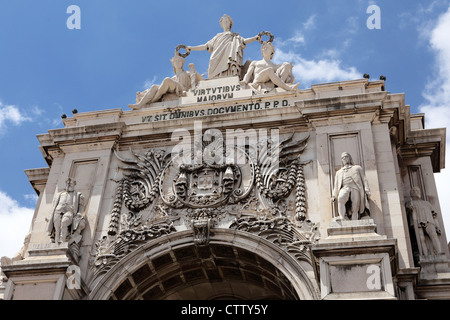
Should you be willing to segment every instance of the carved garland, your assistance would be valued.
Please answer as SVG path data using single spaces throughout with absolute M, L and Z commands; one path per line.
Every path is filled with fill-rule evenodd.
M 306 219 L 307 210 L 306 201 L 306 187 L 304 175 L 303 164 L 298 166 L 297 170 L 297 174 L 296 197 L 296 208 L 295 213 L 296 219 L 302 221 Z
M 173 232 L 176 231 L 172 221 L 168 220 L 157 223 L 148 225 L 144 225 L 138 228 L 124 230 L 113 240 L 105 236 L 104 238 L 96 242 L 96 254 L 93 265 L 96 269 L 95 272 L 95 276 L 101 273 L 106 272 L 113 266 L 123 257 L 143 244 L 148 241 Z
M 309 251 L 310 247 L 317 239 L 317 226 L 313 225 L 312 231 L 314 230 L 311 235 L 300 232 L 298 230 L 287 217 L 278 217 L 270 219 L 266 217 L 247 216 L 236 219 L 230 226 L 230 229 L 245 231 L 259 236 L 283 248 L 289 253 L 293 255 L 298 260 L 304 260 L 311 263 L 311 259 L 307 253 Z
M 123 179 L 119 181 L 118 180 L 118 185 L 116 191 L 115 200 L 113 206 L 113 208 L 111 214 L 111 218 L 108 231 L 108 234 L 114 236 L 118 231 L 119 224 L 121 211 L 123 196 L 123 187 L 124 181 Z

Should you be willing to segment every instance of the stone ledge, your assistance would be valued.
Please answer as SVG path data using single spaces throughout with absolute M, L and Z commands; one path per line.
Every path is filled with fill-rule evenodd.
M 30 257 L 56 255 L 66 255 L 69 249 L 68 244 L 67 242 L 59 244 L 54 243 L 34 244 L 33 245 L 28 251 Z
M 440 279 L 445 279 L 450 280 L 450 269 L 449 265 L 450 261 L 445 255 L 435 255 L 424 258 L 421 258 L 419 262 L 421 269 L 421 276 L 420 274 L 421 279 L 429 280 Z
M 21 272 L 29 270 L 46 270 L 67 269 L 68 266 L 76 264 L 71 252 L 66 241 L 66 243 L 57 244 L 53 243 L 35 244 L 28 250 L 28 257 L 24 259 L 15 261 L 10 264 L 2 266 L 4 273 L 8 276 L 7 274 Z
M 13 276 L 18 276 L 34 274 L 42 274 L 59 273 L 63 270 L 67 270 L 68 267 L 74 264 L 66 258 L 65 259 L 61 257 L 62 258 L 57 258 L 45 260 L 25 260 L 17 261 L 10 265 L 3 267 L 2 266 L 2 270 L 9 279 Z
M 383 235 L 383 236 L 376 233 L 376 225 L 373 219 L 364 219 L 360 220 L 332 220 L 327 231 L 328 237 L 323 239 L 318 242 L 321 243 L 328 243 L 361 241 L 365 241 L 380 240 L 387 239 L 387 236 Z

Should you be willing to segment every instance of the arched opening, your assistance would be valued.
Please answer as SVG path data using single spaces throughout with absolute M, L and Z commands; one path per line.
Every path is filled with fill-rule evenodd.
M 105 274 L 91 292 L 90 299 L 112 299 L 125 300 L 129 299 L 158 300 L 217 300 L 222 299 L 259 300 L 263 299 L 282 300 L 316 299 L 318 291 L 316 286 L 296 259 L 268 241 L 245 232 L 217 229 L 207 246 L 196 246 L 193 241 L 191 232 L 180 232 L 156 239 L 131 253 Z
M 112 294 L 112 299 L 174 299 L 193 300 L 200 299 L 205 300 L 226 298 L 227 299 L 299 299 L 289 282 L 270 262 L 247 250 L 222 244 L 213 244 L 208 246 L 196 246 L 192 245 L 170 251 L 154 259 L 150 259 L 128 277 Z

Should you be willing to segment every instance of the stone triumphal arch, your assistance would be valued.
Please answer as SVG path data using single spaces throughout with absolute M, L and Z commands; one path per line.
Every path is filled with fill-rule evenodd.
M 23 248 L 14 257 L 2 257 L 2 278 L 0 293 L 4 299 L 76 299 L 99 300 L 152 299 L 212 300 L 217 299 L 274 300 L 359 299 L 446 299 L 450 297 L 449 251 L 434 177 L 445 165 L 445 128 L 429 129 L 424 127 L 424 114 L 412 114 L 403 94 L 387 92 L 385 80 L 358 79 L 313 85 L 300 90 L 290 61 L 274 64 L 274 35 L 266 31 L 247 38 L 231 31 L 232 19 L 225 15 L 221 20 L 223 31 L 202 45 L 174 45 L 174 56 L 168 57 L 175 74 L 137 94 L 136 101 L 123 108 L 77 113 L 63 119 L 64 128 L 37 135 L 47 168 L 25 170 L 39 198 Z M 202 49 L 210 53 L 208 77 L 202 76 L 188 59 Z M 261 46 L 261 60 L 244 61 L 245 46 Z

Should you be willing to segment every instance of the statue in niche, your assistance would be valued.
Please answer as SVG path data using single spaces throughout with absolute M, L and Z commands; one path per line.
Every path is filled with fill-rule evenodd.
M 342 167 L 336 172 L 334 186 L 331 199 L 333 203 L 337 201 L 338 216 L 334 220 L 359 220 L 369 209 L 368 198 L 370 198 L 370 191 L 367 180 L 364 175 L 362 167 L 358 165 L 354 165 L 351 155 L 344 151 L 341 156 L 342 163 Z
M 436 221 L 437 214 L 433 209 L 431 203 L 421 198 L 421 191 L 419 187 L 413 187 L 410 192 L 412 200 L 405 205 L 409 214 L 409 222 L 414 227 L 419 247 L 422 255 L 426 256 L 436 254 L 444 254 L 439 237 L 441 233 L 437 219 Z
M 174 57 L 170 59 L 174 72 L 174 76 L 170 78 L 166 77 L 160 85 L 154 85 L 143 92 L 137 92 L 137 103 L 128 105 L 132 109 L 140 109 L 146 104 L 160 101 L 164 95 L 172 93 L 179 97 L 181 96 L 195 84 L 195 85 L 204 78 L 195 70 L 194 64 L 189 64 L 190 71 L 185 71 L 184 66 L 185 58 L 183 57 L 176 51 Z
M 223 33 L 219 33 L 206 43 L 198 46 L 186 46 L 187 53 L 194 51 L 199 51 L 206 50 L 211 53 L 208 71 L 208 79 L 232 76 L 240 76 L 241 70 L 243 63 L 243 51 L 247 44 L 261 39 L 259 35 L 249 38 L 243 38 L 238 34 L 231 31 L 233 25 L 233 21 L 231 17 L 225 14 L 221 18 L 219 22 L 223 29 Z
M 288 91 L 292 91 L 298 89 L 299 83 L 295 84 L 295 79 L 292 73 L 293 64 L 286 62 L 280 65 L 276 65 L 271 61 L 274 55 L 275 51 L 273 44 L 270 42 L 262 42 L 261 51 L 263 59 L 258 61 L 252 61 L 243 79 L 243 83 L 249 85 L 255 89 L 260 90 L 262 89 L 267 90 L 273 89 L 274 85 Z
M 58 194 L 53 202 L 53 207 L 50 216 L 48 220 L 47 231 L 53 242 L 57 243 L 68 242 L 73 243 L 74 240 L 78 244 L 81 240 L 81 232 L 85 226 L 85 220 L 82 214 L 85 206 L 85 201 L 84 197 L 81 193 L 74 190 L 76 183 L 77 182 L 71 178 L 66 179 L 66 185 L 65 190 L 59 193 Z M 69 239 L 73 236 L 80 239 Z

